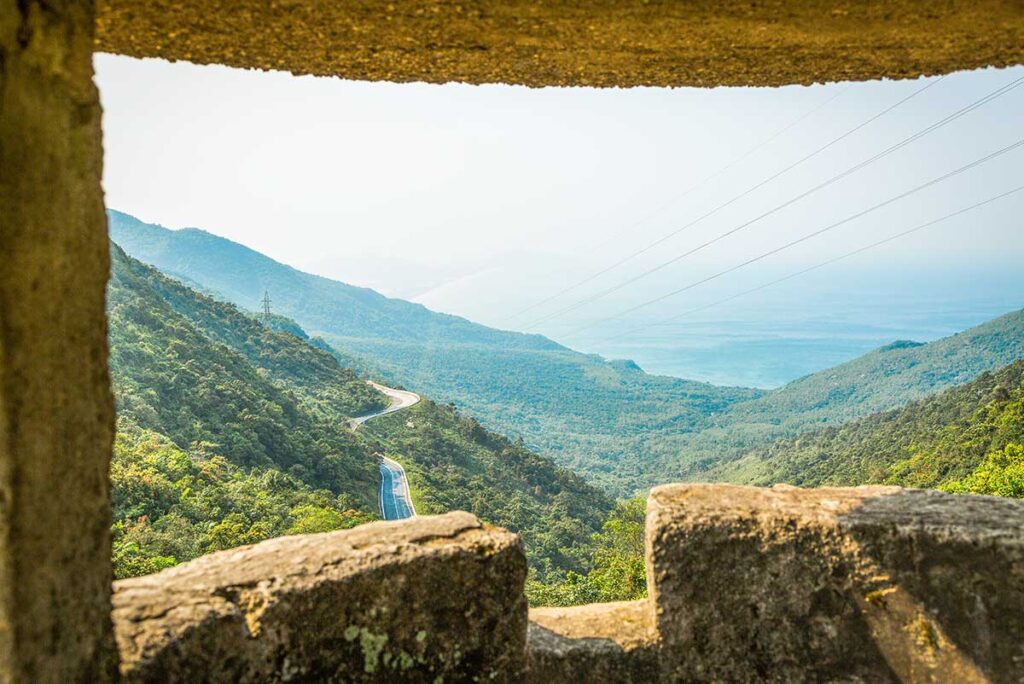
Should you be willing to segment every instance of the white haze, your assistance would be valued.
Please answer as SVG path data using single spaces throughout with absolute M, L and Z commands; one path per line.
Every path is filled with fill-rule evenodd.
M 1024 193 L 792 281 L 685 317 L 670 326 L 650 325 L 675 314 L 701 307 L 1010 189 L 1024 180 L 1024 148 L 743 270 L 617 320 L 605 318 L 802 236 L 1019 139 L 1024 86 L 837 183 L 634 285 L 536 325 L 529 324 L 735 227 L 1023 75 L 1024 68 L 953 74 L 819 156 L 619 268 L 519 317 L 512 314 L 580 280 L 701 215 L 925 85 L 925 80 L 760 89 L 529 89 L 521 87 L 361 83 L 100 55 L 95 63 L 103 105 L 107 205 L 169 227 L 197 226 L 245 244 L 298 268 L 409 299 L 493 326 L 542 332 L 577 349 L 637 360 L 647 370 L 725 383 L 773 386 L 898 338 L 933 339 L 1023 305 Z

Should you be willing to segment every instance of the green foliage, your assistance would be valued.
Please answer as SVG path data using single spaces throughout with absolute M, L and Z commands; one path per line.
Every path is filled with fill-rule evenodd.
M 941 488 L 954 493 L 967 493 L 1024 498 L 1024 444 L 1008 444 L 1000 451 L 988 455 L 984 461 L 968 476 L 960 480 L 943 484 Z
M 329 418 L 360 415 L 388 406 L 385 398 L 369 386 L 348 368 L 343 368 L 330 352 L 317 347 L 297 323 L 279 315 L 273 315 L 266 326 L 233 306 L 200 294 L 133 259 L 127 258 L 116 246 L 113 250 L 114 269 L 110 290 L 112 308 L 122 302 L 126 287 L 131 289 L 130 295 L 153 302 L 144 295 L 150 292 L 197 331 L 214 343 L 219 343 L 242 357 L 265 377 L 294 395 L 305 410 Z
M 430 342 L 345 337 L 327 332 L 323 335 L 329 343 L 376 360 L 387 376 L 396 377 L 452 402 L 500 433 L 524 438 L 528 445 L 615 494 L 629 495 L 658 479 L 652 464 L 659 452 L 678 459 L 678 439 L 737 402 L 759 397 L 760 390 L 715 387 L 709 384 L 646 374 L 633 365 L 562 349 L 528 349 L 459 342 Z
M 586 575 L 570 571 L 561 582 L 544 581 L 534 572 L 527 582 L 526 593 L 531 605 L 569 606 L 587 603 L 637 600 L 647 596 L 644 539 L 646 501 L 638 498 L 618 503 L 600 530 L 592 536 L 591 569 Z
M 562 582 L 545 582 L 537 579 L 535 573 L 531 573 L 526 583 L 525 590 L 529 605 L 533 607 L 554 606 L 573 606 L 599 602 L 596 587 L 589 582 L 587 576 L 579 573 L 570 571 Z
M 994 370 L 1024 357 L 1024 310 L 1000 317 L 964 332 L 929 343 L 896 342 L 840 365 L 795 381 L 759 399 L 734 408 L 729 419 L 730 424 L 756 422 L 778 426 L 790 432 L 844 422 L 901 406 L 939 391 L 969 382 L 984 372 Z
M 584 572 L 589 566 L 589 540 L 612 507 L 612 502 L 600 491 L 588 485 L 579 477 L 528 450 L 522 445 L 486 430 L 476 420 L 462 415 L 451 406 L 442 406 L 425 399 L 410 409 L 376 419 L 363 427 L 359 432 L 377 450 L 401 462 L 406 471 L 418 513 L 440 513 L 452 510 L 468 510 L 484 520 L 522 534 L 533 568 L 543 577 L 559 577 L 567 571 Z
M 646 573 L 644 539 L 646 512 L 646 501 L 639 498 L 620 503 L 594 539 L 593 566 L 587 579 L 595 586 L 600 601 L 605 602 L 640 599 L 646 596 Z
M 1021 497 L 1022 487 L 1021 446 L 1024 442 L 1024 361 L 1020 361 L 992 373 L 983 373 L 974 381 L 904 407 L 843 425 L 780 441 L 749 453 L 739 462 L 735 472 L 754 484 L 785 482 L 806 486 L 882 483 Z
M 321 336 L 364 369 L 371 365 L 384 380 L 413 386 L 426 393 L 455 403 L 499 433 L 522 437 L 532 446 L 612 492 L 629 493 L 648 484 L 644 476 L 652 475 L 646 441 L 649 435 L 688 433 L 710 414 L 721 412 L 733 403 L 758 397 L 762 392 L 648 375 L 629 362 L 613 362 L 569 350 L 544 337 L 496 330 L 363 289 L 296 271 L 243 246 L 199 230 L 170 231 L 117 212 L 109 212 L 111 236 L 130 253 L 175 276 L 195 281 L 244 308 L 257 309 L 265 288 L 271 292 L 276 310 Z
M 197 230 L 169 231 L 114 213 L 111 232 L 138 254 L 245 307 L 257 308 L 264 288 L 272 291 L 278 313 L 264 326 L 232 306 L 197 293 L 114 250 L 110 292 L 111 361 L 122 424 L 165 434 L 179 451 L 164 458 L 162 468 L 184 471 L 199 461 L 222 477 L 288 477 L 287 490 L 327 491 L 336 502 L 295 500 L 271 515 L 249 505 L 188 509 L 205 503 L 178 492 L 175 479 L 145 472 L 121 481 L 122 515 L 115 526 L 118 566 L 125 572 L 149 571 L 203 552 L 280 534 L 334 529 L 375 510 L 378 478 L 373 452 L 385 453 L 405 465 L 417 507 L 423 513 L 463 509 L 522 534 L 531 560 L 531 601 L 560 604 L 633 598 L 644 593 L 642 503 L 613 507 L 607 496 L 529 449 L 527 442 L 618 494 L 628 494 L 663 480 L 694 479 L 813 485 L 879 482 L 1019 496 L 1021 476 L 1020 364 L 992 374 L 986 371 L 1024 356 L 1024 311 L 928 345 L 900 342 L 769 393 L 646 375 L 633 364 L 576 353 L 540 336 L 503 332 L 289 268 L 241 246 Z M 347 417 L 380 406 L 384 400 L 338 361 L 366 367 L 452 400 L 493 427 L 526 440 L 501 438 L 451 407 L 425 401 L 413 409 L 378 419 L 353 435 L 346 429 Z M 927 400 L 923 398 L 979 376 L 976 381 Z M 327 340 L 309 339 L 301 325 L 320 332 Z M 919 399 L 906 409 L 866 416 Z
M 781 439 L 895 408 L 966 381 L 1024 356 L 1024 312 L 1016 312 L 963 333 L 925 345 L 900 341 L 837 367 L 803 378 L 773 392 L 723 387 L 646 374 L 629 362 L 611 361 L 571 351 L 543 337 L 495 330 L 370 291 L 296 271 L 238 244 L 195 229 L 171 231 L 111 211 L 111 232 L 130 252 L 169 272 L 198 282 L 239 305 L 255 310 L 266 287 L 282 312 L 346 353 L 345 361 L 458 405 L 490 428 L 517 438 L 618 496 L 629 496 L 665 480 L 749 480 L 749 462 L 735 463 L 744 453 Z
M 207 444 L 233 463 L 245 467 L 277 468 L 313 485 L 349 495 L 366 511 L 375 511 L 376 465 L 347 428 L 348 416 L 383 405 L 382 396 L 341 366 L 331 354 L 313 348 L 294 335 L 270 331 L 233 307 L 199 295 L 112 248 L 112 275 L 108 290 L 110 361 L 119 415 L 132 424 L 164 434 L 184 449 L 194 444 Z
M 200 294 L 128 257 L 112 247 L 113 272 L 108 296 L 112 369 L 121 430 L 114 463 L 115 563 L 119 577 L 152 572 L 204 553 L 285 534 L 311 533 L 347 527 L 375 516 L 379 478 L 374 452 L 386 452 L 406 464 L 421 512 L 474 511 L 485 521 L 523 532 L 531 562 L 547 576 L 560 577 L 567 571 L 588 569 L 588 540 L 613 504 L 576 476 L 452 410 L 425 401 L 413 411 L 380 418 L 354 434 L 347 428 L 349 416 L 383 406 L 385 398 L 339 364 L 339 357 L 286 318 L 273 316 L 266 327 L 233 307 Z M 405 431 L 408 420 L 416 420 L 423 430 Z
M 351 527 L 371 519 L 369 515 L 353 508 L 350 498 L 312 487 L 275 469 L 242 469 L 201 445 L 187 452 L 157 433 L 132 426 L 121 419 L 111 469 L 113 512 L 113 564 L 117 579 L 155 572 L 212 551 L 222 550 L 286 534 L 329 531 Z

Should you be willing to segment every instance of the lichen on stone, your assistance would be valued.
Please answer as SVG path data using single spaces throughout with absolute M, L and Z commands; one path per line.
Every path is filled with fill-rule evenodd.
M 364 659 L 364 671 L 368 673 L 374 673 L 378 666 L 381 652 L 388 641 L 388 634 L 376 634 L 364 628 L 360 629 L 360 644 Z

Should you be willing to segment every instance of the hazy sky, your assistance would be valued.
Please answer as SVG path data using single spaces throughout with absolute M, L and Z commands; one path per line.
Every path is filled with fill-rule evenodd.
M 702 215 L 937 79 L 768 89 L 527 89 L 522 87 L 361 83 L 98 55 L 96 65 L 104 112 L 107 205 L 170 227 L 196 226 L 241 242 L 299 268 L 379 290 L 501 327 L 535 330 L 589 351 L 630 354 L 666 372 L 701 374 L 675 344 L 649 346 L 605 339 L 611 334 L 701 306 L 912 227 L 1024 183 L 1024 147 L 713 283 L 580 332 L 581 327 L 722 270 L 878 203 L 1023 138 L 1024 86 L 1013 91 L 844 179 L 627 288 L 531 327 L 533 321 L 630 278 L 770 210 L 1024 74 L 1024 68 L 952 74 L 814 158 L 624 265 L 517 319 L 510 314 L 565 288 Z M 701 313 L 702 331 L 728 320 L 755 327 L 761 338 L 780 323 L 778 311 L 842 313 L 843 325 L 865 325 L 920 336 L 937 335 L 1009 306 L 1023 306 L 1020 271 L 1024 248 L 1024 192 L 801 279 Z M 924 307 L 949 323 L 896 324 Z M 689 326 L 671 337 L 678 342 L 695 328 Z

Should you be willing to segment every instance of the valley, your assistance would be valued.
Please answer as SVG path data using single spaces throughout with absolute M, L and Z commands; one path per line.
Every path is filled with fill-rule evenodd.
M 642 533 L 644 497 L 649 486 L 677 480 L 806 485 L 890 483 L 1012 496 L 1024 495 L 1019 359 L 1024 359 L 1024 312 L 1014 312 L 932 343 L 898 341 L 771 391 L 713 385 L 646 373 L 634 363 L 579 353 L 539 336 L 492 329 L 368 291 L 295 271 L 251 250 L 198 230 L 170 231 L 112 213 L 111 234 L 138 256 L 166 270 L 167 276 L 112 247 L 114 270 L 109 296 L 111 359 L 119 416 L 115 466 L 115 568 L 119 577 L 147 573 L 208 552 L 284 534 L 342 529 L 379 516 L 387 520 L 465 510 L 522 535 L 531 566 L 526 592 L 532 605 L 563 605 L 642 598 L 646 591 Z M 267 290 L 275 292 L 276 311 L 247 315 Z
M 135 256 L 242 307 L 254 309 L 263 290 L 273 291 L 280 311 L 313 332 L 345 365 L 389 382 L 415 388 L 461 408 L 491 429 L 519 440 L 616 497 L 631 497 L 658 483 L 680 480 L 733 480 L 740 472 L 729 464 L 751 450 L 780 439 L 862 418 L 964 383 L 1024 357 L 1024 312 L 1010 313 L 969 330 L 930 343 L 894 342 L 833 368 L 806 376 L 773 391 L 714 385 L 648 374 L 631 362 L 578 353 L 541 336 L 502 331 L 334 281 L 302 273 L 243 246 L 197 229 L 171 231 L 112 211 L 110 234 Z
M 337 356 L 291 321 L 275 316 L 263 321 L 200 293 L 135 260 L 112 243 L 108 309 L 111 371 L 118 413 L 118 433 L 112 469 L 114 571 L 119 578 L 148 573 L 215 551 L 283 535 L 345 529 L 376 518 L 380 509 L 381 462 L 402 462 L 418 513 L 470 510 L 486 521 L 518 531 L 525 539 L 534 577 L 555 582 L 569 572 L 586 572 L 590 566 L 591 535 L 599 530 L 614 504 L 608 496 L 550 461 L 487 430 L 457 410 L 397 389 L 397 403 L 339 362 Z M 350 427 L 354 417 L 377 416 L 354 432 Z

